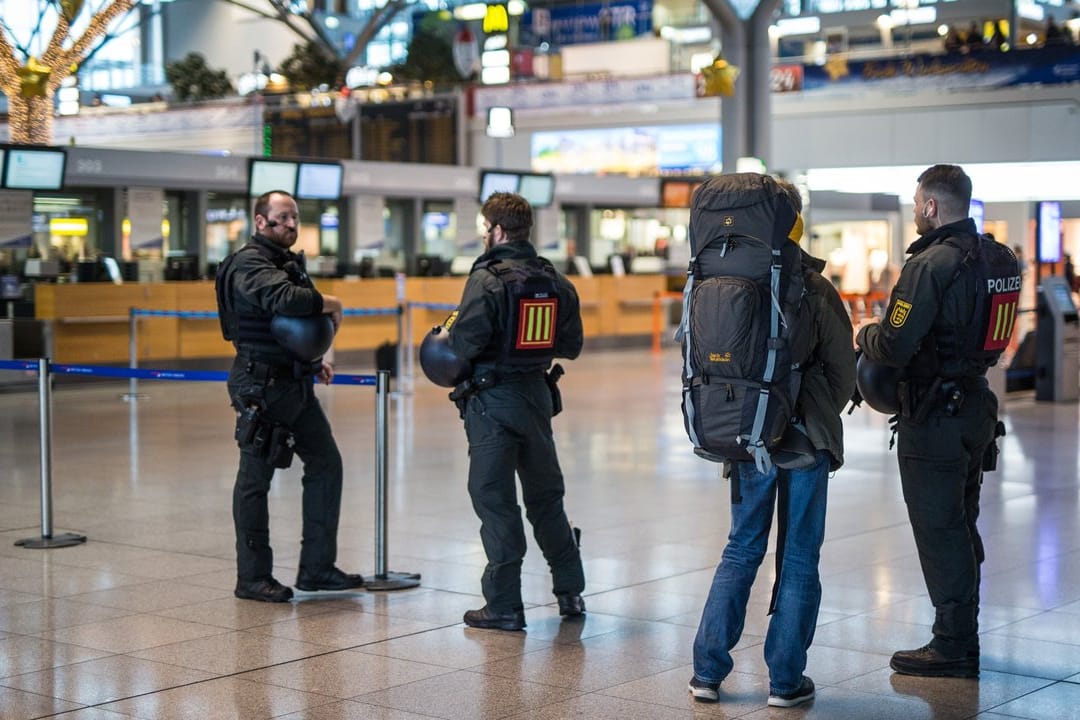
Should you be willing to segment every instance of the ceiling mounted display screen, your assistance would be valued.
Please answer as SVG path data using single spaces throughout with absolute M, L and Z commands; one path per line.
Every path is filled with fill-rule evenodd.
M 299 166 L 296 197 L 300 199 L 335 200 L 341 198 L 344 170 L 343 166 L 338 163 L 323 163 L 301 162 Z
M 285 161 L 253 159 L 250 164 L 248 193 L 250 197 L 256 197 L 271 191 L 280 190 L 295 195 L 297 188 L 298 165 L 294 162 Z
M 66 159 L 66 153 L 63 149 L 18 147 L 9 147 L 3 152 L 4 170 L 3 187 L 10 189 L 39 190 L 59 190 L 63 188 Z
M 490 195 L 495 192 L 505 192 L 516 193 L 518 188 L 518 175 L 512 172 L 490 171 L 481 171 L 479 202 L 484 203 Z
M 552 205 L 554 194 L 554 179 L 553 175 L 535 174 L 520 174 L 518 193 L 523 197 L 535 208 L 543 208 Z

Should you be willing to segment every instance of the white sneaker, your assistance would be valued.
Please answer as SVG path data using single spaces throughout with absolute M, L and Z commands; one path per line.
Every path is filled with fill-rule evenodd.
M 692 676 L 688 685 L 688 689 L 696 701 L 714 703 L 719 701 L 719 683 L 711 683 L 700 680 L 695 676 Z

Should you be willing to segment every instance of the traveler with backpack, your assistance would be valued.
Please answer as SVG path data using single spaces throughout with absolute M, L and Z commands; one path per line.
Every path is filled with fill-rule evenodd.
M 481 580 L 485 606 L 465 612 L 463 622 L 473 628 L 519 631 L 526 626 L 521 589 L 521 568 L 527 545 L 515 479 L 520 480 L 522 503 L 540 549 L 549 567 L 560 616 L 577 619 L 586 612 L 582 594 L 585 584 L 577 531 L 570 525 L 563 504 L 565 487 L 552 433 L 552 417 L 562 409 L 557 382 L 563 368 L 551 362 L 556 358 L 577 358 L 584 342 L 579 300 L 574 286 L 545 259 L 539 257 L 530 237 L 534 214 L 527 200 L 515 193 L 495 192 L 482 205 L 485 252 L 474 262 L 457 309 L 445 323 L 452 352 L 472 368 L 450 395 L 462 416 L 469 447 L 468 492 L 481 523 L 480 537 L 488 561 Z
M 987 235 L 980 237 L 968 213 L 973 183 L 960 166 L 938 164 L 920 174 L 914 198 L 914 221 L 920 237 L 906 250 L 911 256 L 903 267 L 883 320 L 863 327 L 857 337 L 863 360 L 904 370 L 895 390 L 899 410 L 896 427 L 898 461 L 903 493 L 927 589 L 935 610 L 931 641 L 919 649 L 895 652 L 889 664 L 898 674 L 976 678 L 980 669 L 978 627 L 980 567 L 985 553 L 976 524 L 983 470 L 993 470 L 996 463 L 996 439 L 1005 429 L 997 420 L 998 401 L 984 376 L 1010 342 L 1021 284 L 1020 264 L 1010 249 Z
M 691 282 L 698 286 L 688 294 L 683 338 L 686 355 L 684 409 L 698 455 L 726 462 L 731 471 L 731 530 L 707 598 L 693 648 L 694 670 L 688 689 L 697 702 L 718 702 L 721 683 L 733 669 L 731 651 L 741 637 L 751 588 L 766 551 L 775 505 L 778 525 L 777 572 L 764 651 L 769 671 L 769 706 L 792 707 L 814 699 L 814 682 L 803 673 L 816 624 L 821 593 L 817 562 L 824 535 L 828 475 L 843 464 L 843 429 L 840 415 L 856 384 L 851 321 L 834 286 L 820 274 L 826 264 L 797 247 L 802 234 L 801 199 L 795 186 L 765 176 L 743 173 L 713 178 L 696 193 L 691 214 Z M 740 357 L 740 343 L 729 338 L 746 335 L 720 327 L 752 313 L 781 315 L 777 321 L 746 319 L 753 328 L 774 327 L 745 359 Z M 756 410 L 769 392 L 778 395 L 791 388 L 793 405 L 781 408 L 775 430 L 764 434 L 746 430 L 748 418 L 754 427 L 774 425 L 771 414 Z M 738 272 L 766 286 L 749 290 L 750 304 L 731 313 L 737 302 L 725 302 L 722 287 L 748 287 L 744 278 L 722 274 Z M 764 382 L 737 377 L 728 366 L 763 366 L 784 365 L 783 373 L 767 370 Z M 759 245 L 764 250 L 764 272 L 739 270 L 741 253 L 750 256 Z M 744 455 L 724 445 L 723 432 L 708 430 L 712 424 L 724 426 L 746 446 Z M 713 386 L 714 397 L 706 402 L 701 388 Z M 720 294 L 708 302 L 711 285 L 720 285 Z M 714 417 L 733 412 L 735 420 L 721 421 Z M 701 367 L 711 360 L 719 367 L 714 371 Z M 711 306 L 729 309 L 713 317 Z M 781 438 L 799 437 L 800 444 Z M 780 346 L 775 358 L 769 349 Z M 709 256 L 722 251 L 724 258 Z
M 236 536 L 237 568 L 236 598 L 285 603 L 293 597 L 293 590 L 273 578 L 273 554 L 269 540 L 268 492 L 276 468 L 289 467 L 294 451 L 303 461 L 302 543 L 296 587 L 304 591 L 356 589 L 364 585 L 361 575 L 345 573 L 335 566 L 343 476 L 341 457 L 326 417 L 314 393 L 313 378 L 329 384 L 334 376 L 332 366 L 321 359 L 343 317 L 340 299 L 319 293 L 304 269 L 304 257 L 289 251 L 298 238 L 298 206 L 288 192 L 276 191 L 259 196 L 254 205 L 255 232 L 249 242 L 223 260 L 217 271 L 216 291 L 223 336 L 235 345 L 237 354 L 228 376 L 228 392 L 237 415 L 236 436 L 240 450 L 240 461 L 233 493 L 233 514 Z M 310 347 L 317 338 L 325 347 Z

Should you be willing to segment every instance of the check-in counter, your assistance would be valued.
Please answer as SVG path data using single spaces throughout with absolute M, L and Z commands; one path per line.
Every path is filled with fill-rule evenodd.
M 51 324 L 55 363 L 126 364 L 130 358 L 130 309 L 203 312 L 217 310 L 213 281 L 134 284 L 39 284 L 34 287 L 36 317 Z M 665 289 L 665 277 L 658 275 L 603 276 L 571 278 L 579 293 L 586 341 L 601 341 L 651 338 L 653 296 Z M 217 319 L 139 316 L 136 326 L 137 361 L 144 366 L 178 359 L 188 361 L 231 357 L 232 346 L 223 340 Z M 346 308 L 397 309 L 398 285 L 394 278 L 371 279 L 318 279 L 319 290 L 339 297 Z M 398 341 L 398 315 L 392 311 L 384 314 L 347 317 L 335 340 L 335 352 L 371 351 L 382 343 Z M 460 299 L 465 277 L 409 278 L 405 280 L 404 294 L 409 302 L 453 306 Z M 414 306 L 410 309 L 413 344 L 418 344 L 433 325 L 443 322 L 449 311 Z

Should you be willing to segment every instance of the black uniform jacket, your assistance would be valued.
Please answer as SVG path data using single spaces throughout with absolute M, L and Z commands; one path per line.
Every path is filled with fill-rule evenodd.
M 843 429 L 841 414 L 855 387 L 855 355 L 852 343 L 852 325 L 846 310 L 835 288 L 820 274 L 826 262 L 802 252 L 804 282 L 806 289 L 801 316 L 811 329 L 810 340 L 811 358 L 805 369 L 796 406 L 806 427 L 808 437 L 816 449 L 829 451 L 831 457 L 830 467 L 834 471 L 843 464 Z
M 230 277 L 223 279 L 230 284 L 228 288 L 234 312 L 241 315 L 266 317 L 268 321 L 275 315 L 305 316 L 321 313 L 324 300 L 303 271 L 297 255 L 276 245 L 262 235 L 255 234 L 249 242 L 260 247 L 263 251 L 238 250 L 229 273 Z M 262 355 L 272 355 L 291 360 L 286 351 L 275 343 L 258 343 L 258 347 L 248 347 L 245 342 L 239 349 L 255 351 Z
M 894 367 L 909 368 L 912 377 L 929 378 L 936 376 L 953 378 L 985 374 L 985 367 L 964 357 L 957 340 L 972 321 L 976 293 L 974 272 L 956 273 L 964 257 L 979 241 L 974 221 L 969 218 L 938 228 L 914 241 L 907 251 L 911 256 L 903 268 L 891 295 L 889 307 L 881 322 L 865 326 L 859 333 L 857 343 L 871 360 Z
M 496 368 L 495 361 L 505 333 L 509 308 L 504 286 L 495 274 L 484 268 L 474 268 L 489 260 L 526 260 L 538 257 L 535 247 L 527 242 L 519 241 L 497 245 L 479 257 L 466 283 L 458 309 L 458 315 L 451 328 L 450 344 L 455 353 L 465 359 L 474 361 L 474 370 Z M 583 333 L 579 299 L 574 287 L 564 275 L 557 273 L 559 305 L 554 353 L 556 357 L 572 359 L 579 355 L 583 344 Z M 535 371 L 538 367 L 515 366 L 498 368 L 502 372 Z M 547 369 L 549 362 L 538 369 Z

